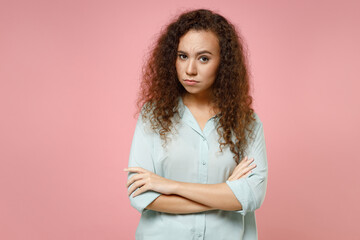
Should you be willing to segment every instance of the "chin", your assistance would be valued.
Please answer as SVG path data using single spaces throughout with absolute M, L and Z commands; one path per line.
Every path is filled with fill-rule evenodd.
M 186 93 L 193 95 L 194 95 L 200 94 L 205 92 L 207 91 L 203 89 L 199 89 L 199 87 L 195 87 L 185 86 L 183 84 L 184 90 L 185 88 Z
M 198 94 L 199 92 L 199 91 L 193 88 L 185 87 L 184 88 L 186 92 L 186 93 L 191 94 Z

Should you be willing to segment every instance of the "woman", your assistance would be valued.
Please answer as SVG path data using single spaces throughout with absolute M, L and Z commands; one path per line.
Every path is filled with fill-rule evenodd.
M 141 110 L 136 127 L 129 159 L 129 168 L 124 170 L 129 172 L 127 186 L 132 206 L 142 214 L 136 233 L 136 239 L 156 240 L 167 239 L 204 239 L 209 240 L 232 239 L 258 239 L 254 211 L 259 208 L 264 199 L 267 185 L 267 160 L 262 123 L 252 109 L 252 98 L 249 93 L 249 79 L 244 49 L 233 25 L 223 17 L 208 10 L 200 9 L 182 14 L 164 30 L 151 54 L 144 72 L 139 103 Z

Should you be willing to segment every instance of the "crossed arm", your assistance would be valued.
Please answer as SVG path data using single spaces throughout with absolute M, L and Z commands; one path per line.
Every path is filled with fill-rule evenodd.
M 145 208 L 152 210 L 162 212 L 178 214 L 183 214 L 207 211 L 209 210 L 218 209 L 231 211 L 236 210 L 241 210 L 242 206 L 226 183 L 212 184 L 208 184 L 188 183 L 175 181 L 164 178 L 140 167 L 133 167 L 125 169 L 125 171 L 137 173 L 128 180 L 127 184 L 129 196 L 133 193 L 133 198 L 147 191 L 151 190 L 162 194 Z M 250 164 L 255 160 L 245 157 L 236 167 L 228 179 L 230 181 L 247 177 L 256 166 L 255 164 Z

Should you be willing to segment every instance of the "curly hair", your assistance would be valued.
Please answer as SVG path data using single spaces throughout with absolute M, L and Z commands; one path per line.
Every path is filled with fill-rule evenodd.
M 138 110 L 142 112 L 142 116 L 144 120 L 150 120 L 151 125 L 153 130 L 158 132 L 161 138 L 166 144 L 167 135 L 171 130 L 174 124 L 174 118 L 178 111 L 178 98 L 184 95 L 186 91 L 179 81 L 177 75 L 175 63 L 176 62 L 179 39 L 190 30 L 199 30 L 212 31 L 218 37 L 220 49 L 220 63 L 215 81 L 212 86 L 213 96 L 212 100 L 214 104 L 220 111 L 218 115 L 217 131 L 219 135 L 220 152 L 224 146 L 228 146 L 234 155 L 234 161 L 239 162 L 241 156 L 244 156 L 245 150 L 249 143 L 248 135 L 252 139 L 254 116 L 254 111 L 252 107 L 252 98 L 250 94 L 249 77 L 248 65 L 243 42 L 233 25 L 222 16 L 206 9 L 199 9 L 183 13 L 174 21 L 168 25 L 161 33 L 144 66 L 138 101 Z

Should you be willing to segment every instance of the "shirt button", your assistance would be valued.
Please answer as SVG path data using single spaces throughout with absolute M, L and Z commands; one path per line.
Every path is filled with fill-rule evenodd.
M 203 165 L 206 165 L 206 162 L 202 162 Z
M 199 239 L 201 236 L 202 238 L 202 234 L 198 234 Z

